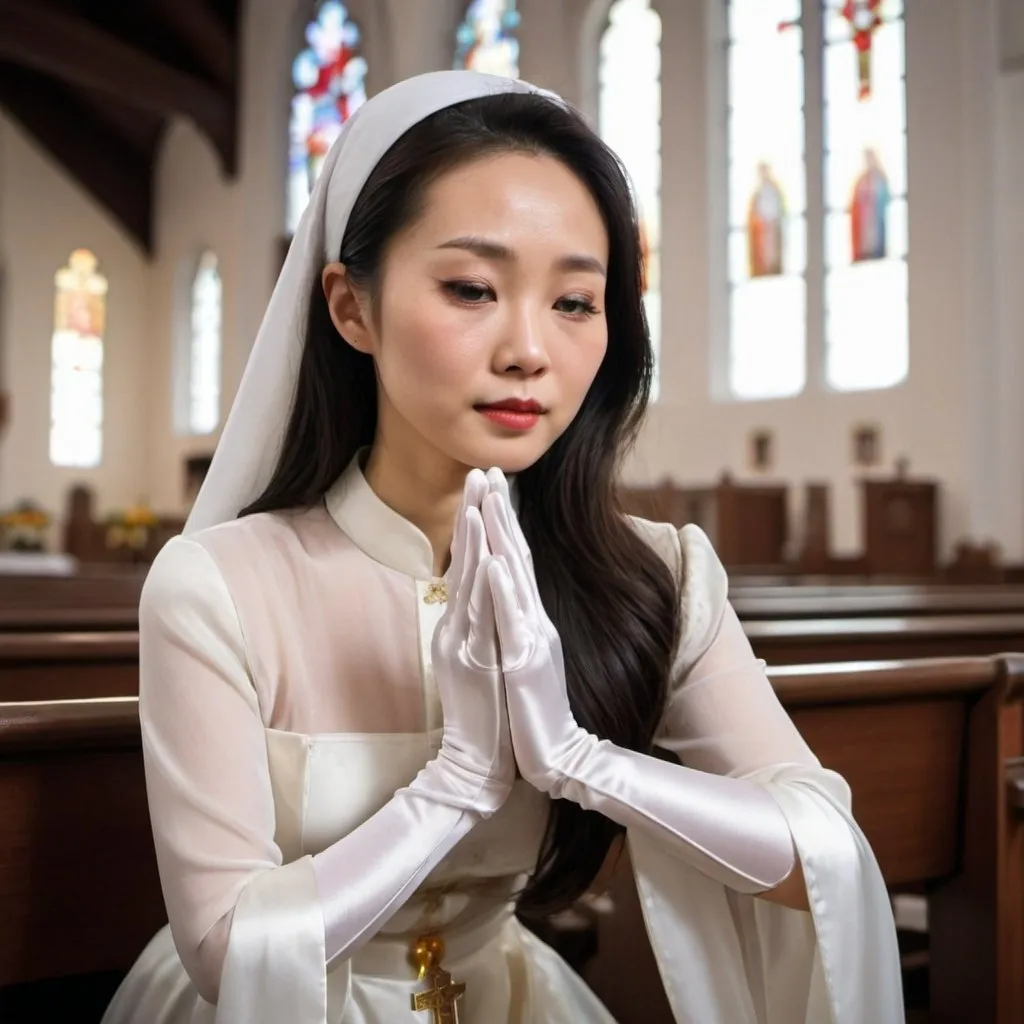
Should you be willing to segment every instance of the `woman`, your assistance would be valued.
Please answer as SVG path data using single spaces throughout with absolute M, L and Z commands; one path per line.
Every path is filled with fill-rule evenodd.
M 567 906 L 590 886 L 616 835 L 626 830 L 650 934 L 678 1021 L 879 1024 L 902 1019 L 896 940 L 883 885 L 840 778 L 820 767 L 781 709 L 726 600 L 726 575 L 701 531 L 629 520 L 615 509 L 615 472 L 644 412 L 651 374 L 636 220 L 621 166 L 574 112 L 524 83 L 467 72 L 439 72 L 396 85 L 360 108 L 331 152 L 292 246 L 208 476 L 185 532 L 156 559 L 140 607 L 142 723 L 153 829 L 170 925 L 151 942 L 113 1001 L 106 1024 L 204 1022 L 227 1024 L 371 1024 L 460 1020 L 464 1023 L 610 1021 L 607 1012 L 557 955 L 518 925 L 512 906 L 537 911 Z M 655 742 L 679 755 L 686 767 L 648 756 Z

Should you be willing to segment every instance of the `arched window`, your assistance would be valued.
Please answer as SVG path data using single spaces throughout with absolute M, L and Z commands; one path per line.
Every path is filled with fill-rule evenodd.
M 824 16 L 825 184 L 825 379 L 828 386 L 841 391 L 891 387 L 903 381 L 909 372 L 907 164 L 903 0 L 849 2 L 845 0 L 826 0 Z
M 647 0 L 615 0 L 609 10 L 608 21 L 600 42 L 598 120 L 600 135 L 622 160 L 631 179 L 638 209 L 645 257 L 645 308 L 655 354 L 660 354 L 661 334 L 660 248 L 661 228 L 660 190 L 661 180 L 661 88 L 660 84 L 661 36 L 661 18 Z
M 188 368 L 188 433 L 197 435 L 213 433 L 220 423 L 221 366 L 222 356 L 222 286 L 217 257 L 212 251 L 206 251 L 201 255 L 192 283 L 190 301 L 190 326 Z
M 453 66 L 456 70 L 466 69 L 513 78 L 519 78 L 519 43 L 516 35 L 519 19 L 515 0 L 471 0 L 466 9 L 464 19 L 457 31 Z
M 51 462 L 56 466 L 93 467 L 100 465 L 102 450 L 103 396 L 102 384 L 103 348 L 108 281 L 99 271 L 97 258 L 90 250 L 80 249 L 72 252 L 67 265 L 56 273 L 55 319 L 51 345 L 51 424 L 49 449 Z
M 327 153 L 348 117 L 366 100 L 365 83 L 367 64 L 360 52 L 361 32 L 339 0 L 323 0 L 318 5 L 315 18 L 307 26 L 305 36 L 308 45 L 298 55 L 293 63 L 292 74 L 295 93 L 291 103 L 287 216 L 287 232 L 293 235 Z
M 906 132 L 902 0 L 730 0 L 728 61 L 729 241 L 729 392 L 736 398 L 790 397 L 806 387 L 809 347 L 820 353 L 824 386 L 838 390 L 890 387 L 906 378 L 908 364 L 907 273 Z M 807 57 L 824 52 L 822 91 L 808 92 Z M 822 153 L 822 179 L 809 189 L 806 153 Z M 821 260 L 808 267 L 808 236 L 820 240 Z M 823 136 L 817 134 L 818 119 L 804 118 L 808 105 L 822 109 Z

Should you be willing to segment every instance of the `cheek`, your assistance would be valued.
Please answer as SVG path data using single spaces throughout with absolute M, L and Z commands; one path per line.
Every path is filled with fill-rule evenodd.
M 469 336 L 449 305 L 427 296 L 418 302 L 395 304 L 385 311 L 383 336 L 378 355 L 378 367 L 383 388 L 391 400 L 404 408 L 441 408 L 461 401 L 479 362 L 479 340 Z
M 607 350 L 607 326 L 603 323 L 593 325 L 585 334 L 576 339 L 576 343 L 566 350 L 558 372 L 562 382 L 562 391 L 567 405 L 572 406 L 571 411 L 574 415 L 584 399 L 600 368 Z

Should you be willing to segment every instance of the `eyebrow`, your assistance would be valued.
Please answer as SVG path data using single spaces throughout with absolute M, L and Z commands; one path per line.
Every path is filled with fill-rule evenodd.
M 500 262 L 514 262 L 515 255 L 512 249 L 503 244 L 475 236 L 462 236 L 443 243 L 436 248 L 441 249 L 455 249 L 467 251 L 484 259 Z M 606 272 L 604 264 L 598 258 L 583 254 L 566 254 L 556 259 L 555 266 L 562 271 L 578 271 L 596 273 L 605 278 Z

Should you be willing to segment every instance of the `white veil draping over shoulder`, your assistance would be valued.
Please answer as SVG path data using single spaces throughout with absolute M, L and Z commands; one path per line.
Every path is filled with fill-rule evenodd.
M 326 263 L 338 259 L 344 232 L 356 199 L 378 161 L 408 129 L 435 112 L 464 101 L 499 93 L 540 93 L 561 104 L 561 98 L 522 81 L 468 71 L 438 71 L 406 79 L 375 96 L 352 115 L 329 153 L 298 227 L 257 336 L 208 473 L 186 523 L 185 534 L 236 518 L 238 512 L 262 493 L 274 470 L 291 407 L 304 340 L 306 302 Z

